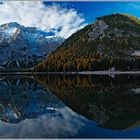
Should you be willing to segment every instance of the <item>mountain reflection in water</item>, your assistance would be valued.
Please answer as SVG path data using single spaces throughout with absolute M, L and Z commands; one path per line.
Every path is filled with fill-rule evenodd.
M 140 123 L 140 75 L 118 75 L 112 78 L 110 76 L 82 75 L 46 75 L 24 76 L 6 76 L 0 76 L 0 136 L 3 137 L 39 137 L 37 138 L 48 137 L 93 137 L 138 137 L 139 133 L 135 133 L 140 129 L 139 125 Z

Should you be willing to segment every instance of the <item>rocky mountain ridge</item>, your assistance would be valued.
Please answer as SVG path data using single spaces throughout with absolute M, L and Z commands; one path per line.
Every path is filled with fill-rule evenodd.
M 44 58 L 50 53 L 58 47 L 63 41 L 63 39 L 59 37 L 54 37 L 50 35 L 53 33 L 49 33 L 41 31 L 38 29 L 34 27 L 25 27 L 15 22 L 11 22 L 11 23 L 4 24 L 0 26 L 0 56 L 1 54 L 0 61 L 0 65 L 4 67 L 9 69 L 14 68 L 28 68 L 33 66 L 39 62 Z
M 116 70 L 140 70 L 140 57 L 139 59 L 140 53 L 140 20 L 136 17 L 124 14 L 114 14 L 108 16 L 100 17 L 93 23 L 88 25 L 84 28 L 75 33 L 70 37 L 64 41 L 64 43 L 46 59 L 35 67 L 35 70 L 40 71 L 87 71 L 104 70 L 108 70 L 112 68 Z

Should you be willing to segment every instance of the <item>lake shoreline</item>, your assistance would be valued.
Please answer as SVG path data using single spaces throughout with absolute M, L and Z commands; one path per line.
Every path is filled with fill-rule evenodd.
M 139 76 L 140 72 L 140 71 L 82 71 L 80 72 L 0 72 L 0 75 L 41 75 L 56 74 L 71 75 L 78 75 L 76 74 L 81 75 L 113 75 L 128 74 L 138 74 Z

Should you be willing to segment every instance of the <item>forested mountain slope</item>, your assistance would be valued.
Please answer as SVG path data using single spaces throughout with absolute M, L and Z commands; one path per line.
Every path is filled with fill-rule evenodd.
M 72 36 L 65 40 L 59 48 L 51 54 L 43 61 L 37 65 L 34 69 L 37 71 L 48 71 L 52 72 L 67 71 L 83 71 L 108 70 L 112 68 L 118 70 L 140 70 L 140 20 L 137 18 L 129 15 L 123 14 L 114 14 L 107 16 L 100 17 L 92 24 L 88 25 L 84 28 L 73 34 Z

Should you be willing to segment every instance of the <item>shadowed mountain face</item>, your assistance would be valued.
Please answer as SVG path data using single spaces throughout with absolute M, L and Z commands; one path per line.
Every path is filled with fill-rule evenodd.
M 45 90 L 35 81 L 31 78 L 23 77 L 1 77 L 0 86 L 0 120 L 10 123 L 17 123 L 23 120 L 27 119 L 36 118 L 46 113 L 55 112 L 55 108 L 60 108 L 63 106 L 60 100 L 59 100 L 53 95 L 46 90 Z
M 98 126 L 115 130 L 120 130 L 127 129 L 131 127 L 135 127 L 139 125 L 140 119 L 140 76 L 132 76 L 122 75 L 112 78 L 108 76 L 80 76 L 72 75 L 68 76 L 58 75 L 50 75 L 45 78 L 42 76 L 36 77 L 37 81 L 52 92 L 54 94 L 58 96 L 65 104 L 65 105 L 69 107 L 74 111 L 84 116 L 88 119 L 96 121 L 96 122 Z
M 0 26 L 0 65 L 7 69 L 12 70 L 16 68 L 28 68 L 32 67 L 38 63 L 44 58 L 57 48 L 63 41 L 64 39 L 60 37 L 57 37 L 49 36 L 49 32 L 44 32 L 34 27 L 25 27 L 15 22 L 11 22 L 11 23 L 4 24 Z

